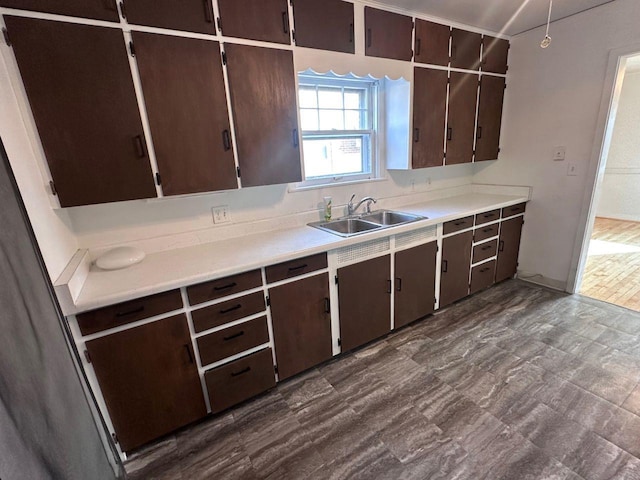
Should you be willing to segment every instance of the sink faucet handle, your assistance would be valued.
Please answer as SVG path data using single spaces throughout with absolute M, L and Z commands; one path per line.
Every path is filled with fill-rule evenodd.
M 351 197 L 347 205 L 347 213 L 348 215 L 352 215 L 354 213 L 353 202 L 356 196 L 355 192 Z

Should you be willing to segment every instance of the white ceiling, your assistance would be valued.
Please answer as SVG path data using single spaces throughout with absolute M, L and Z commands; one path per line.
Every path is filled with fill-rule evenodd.
M 515 35 L 536 27 L 546 24 L 549 5 L 549 0 L 375 0 L 379 3 L 430 16 L 450 20 L 493 32 L 502 33 L 508 35 Z M 555 0 L 553 5 L 552 20 L 557 20 L 587 10 L 596 6 L 608 3 L 615 0 Z

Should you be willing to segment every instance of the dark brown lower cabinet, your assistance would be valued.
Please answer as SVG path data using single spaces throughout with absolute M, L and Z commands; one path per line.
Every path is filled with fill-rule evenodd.
M 329 288 L 329 278 L 327 273 L 296 281 L 269 289 L 276 356 L 279 379 L 283 380 L 331 358 L 332 354 L 332 344 Z
M 340 337 L 343 352 L 357 347 L 386 334 L 390 331 L 390 323 L 392 282 L 390 276 L 390 256 L 386 255 L 338 269 L 339 310 L 340 314 Z
M 490 261 L 473 267 L 471 271 L 471 275 L 470 294 L 472 294 L 489 287 L 494 284 L 494 280 L 496 267 L 496 260 L 492 260 Z
M 524 222 L 522 215 L 508 220 L 501 222 L 496 272 L 496 283 L 513 277 L 517 271 L 519 250 L 521 237 L 522 226 Z
M 396 329 L 434 312 L 435 306 L 435 289 L 437 241 L 422 245 L 395 253 L 395 271 L 394 324 Z
M 94 369 L 121 447 L 126 452 L 201 418 L 207 413 L 186 318 L 183 314 L 86 342 L 86 348 Z
M 442 263 L 441 270 L 440 297 L 439 307 L 444 307 L 462 298 L 466 297 L 469 293 L 469 276 L 473 235 L 472 231 L 463 232 L 443 239 Z

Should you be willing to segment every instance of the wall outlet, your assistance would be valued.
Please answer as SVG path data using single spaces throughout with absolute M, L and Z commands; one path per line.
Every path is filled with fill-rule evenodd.
M 222 206 L 212 207 L 213 219 L 214 224 L 226 223 L 231 221 L 229 208 L 226 204 Z
M 572 162 L 570 162 L 569 164 L 568 162 L 567 176 L 578 176 L 578 167 L 576 163 Z
M 565 160 L 566 156 L 566 147 L 564 146 L 554 147 L 553 157 L 553 161 L 561 161 Z

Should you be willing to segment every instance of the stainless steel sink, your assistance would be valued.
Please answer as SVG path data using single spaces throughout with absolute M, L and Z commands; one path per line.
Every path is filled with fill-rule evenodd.
M 424 218 L 420 216 L 405 213 L 386 210 L 381 210 L 368 214 L 363 215 L 360 217 L 364 220 L 386 226 L 392 226 L 412 222 Z
M 358 216 L 345 217 L 330 221 L 320 222 L 313 222 L 308 225 L 328 232 L 345 237 L 361 234 L 372 231 L 391 227 L 421 220 L 427 218 L 417 215 L 387 210 L 380 210 L 375 212 Z

